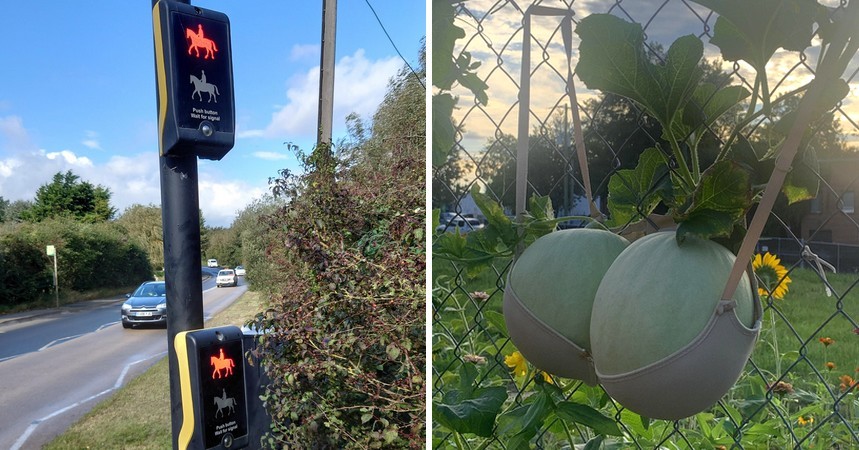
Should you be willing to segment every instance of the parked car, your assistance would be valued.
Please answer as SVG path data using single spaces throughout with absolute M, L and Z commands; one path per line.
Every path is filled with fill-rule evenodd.
M 237 276 L 244 276 L 246 275 L 246 271 L 244 267 L 240 265 L 234 269 Z
M 449 222 L 458 216 L 456 215 L 458 214 L 451 212 L 441 212 L 439 218 L 439 223 L 445 223 Z
M 457 230 L 463 234 L 484 228 L 484 225 L 477 218 L 467 218 L 457 217 L 447 222 L 444 222 L 439 224 L 435 231 L 438 233 L 449 232 L 453 232 Z
M 223 286 L 237 286 L 238 278 L 234 270 L 230 269 L 223 269 L 218 272 L 216 280 L 216 286 L 219 288 Z
M 211 268 L 215 268 L 219 267 L 219 265 L 217 259 L 208 259 L 207 264 L 208 267 Z
M 166 304 L 167 300 L 166 295 L 166 287 L 164 281 L 143 282 L 132 294 L 126 294 L 127 300 L 121 305 L 121 320 L 123 328 L 131 328 L 137 324 L 151 324 L 166 325 L 167 317 Z

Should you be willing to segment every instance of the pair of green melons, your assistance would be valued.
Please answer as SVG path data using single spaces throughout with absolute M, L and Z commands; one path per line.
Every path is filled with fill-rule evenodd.
M 690 347 L 706 341 L 705 334 L 713 329 L 715 312 L 721 309 L 720 297 L 735 259 L 731 252 L 714 242 L 690 237 L 678 246 L 674 232 L 661 232 L 648 235 L 630 244 L 624 238 L 605 230 L 575 229 L 555 232 L 539 238 L 519 257 L 511 270 L 505 290 L 504 313 L 511 339 L 526 359 L 540 369 L 559 376 L 581 379 L 591 384 L 610 378 L 612 383 L 602 383 L 610 395 L 615 385 L 636 385 L 625 381 L 627 377 L 641 379 L 643 373 L 660 378 L 659 370 L 672 370 L 672 365 L 690 371 L 689 384 L 701 383 L 687 363 L 673 364 L 681 354 L 694 353 Z M 747 275 L 743 276 L 727 318 L 737 321 L 738 329 L 751 329 L 755 322 L 755 297 Z M 669 418 L 711 406 L 725 392 L 702 396 L 707 404 L 686 406 L 665 411 L 640 404 L 621 388 L 616 390 L 622 404 L 643 415 L 654 418 Z M 720 357 L 730 359 L 749 358 L 744 351 L 723 351 Z M 674 386 L 649 386 L 648 390 L 661 389 L 684 392 L 676 387 L 678 375 L 669 374 Z M 703 361 L 694 365 L 706 364 L 706 355 L 692 355 Z M 657 398 L 672 399 L 670 391 Z M 721 327 L 731 332 L 724 322 Z

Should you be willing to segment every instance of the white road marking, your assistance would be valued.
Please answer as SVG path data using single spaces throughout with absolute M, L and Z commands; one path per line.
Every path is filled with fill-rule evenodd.
M 128 364 L 124 367 L 114 386 L 110 388 L 55 411 L 42 418 L 36 420 L 31 423 L 25 431 L 16 441 L 10 450 L 19 450 L 40 424 L 52 418 L 64 413 L 81 405 L 113 391 L 121 387 L 125 377 L 130 368 L 134 365 L 156 357 L 166 355 L 167 351 L 164 351 L 135 361 Z
M 16 441 L 10 450 L 19 450 L 36 429 L 41 423 L 83 404 L 117 389 L 122 386 L 123 381 L 131 366 L 156 357 L 166 355 L 166 351 L 126 364 L 113 387 L 99 393 L 55 411 L 44 417 L 33 421 Z M 90 333 L 83 333 L 74 336 L 70 336 L 55 340 L 42 347 L 38 351 L 46 349 L 57 343 L 79 337 Z M 102 325 L 95 332 L 114 324 L 118 323 L 118 321 Z M 1 362 L 21 355 L 15 355 L 0 360 Z M 204 293 L 217 289 L 214 287 L 203 291 Z M 211 317 L 209 315 L 203 319 L 207 320 Z
M 95 330 L 96 332 L 101 330 L 109 326 L 114 325 L 118 323 L 120 323 L 120 321 L 114 321 L 102 325 Z
M 84 335 L 89 333 L 83 333 L 75 335 L 65 337 L 58 339 L 54 340 L 37 350 L 38 351 L 42 351 L 52 346 L 57 343 L 73 339 Z

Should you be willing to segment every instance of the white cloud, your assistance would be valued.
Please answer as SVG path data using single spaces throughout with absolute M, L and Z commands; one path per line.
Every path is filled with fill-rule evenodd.
M 261 151 L 253 152 L 252 155 L 258 158 L 265 160 L 269 160 L 271 161 L 288 159 L 289 155 L 283 153 L 275 152 Z
M 98 139 L 98 135 L 95 131 L 87 130 L 85 133 L 85 139 L 80 143 L 88 148 L 96 150 L 101 150 L 101 146 Z
M 81 142 L 81 144 L 89 148 L 93 149 L 100 150 L 101 148 L 99 141 L 91 139 L 89 139 Z
M 199 178 L 199 201 L 207 226 L 219 226 L 226 227 L 230 226 L 235 217 L 237 212 L 255 199 L 262 197 L 267 192 L 266 188 L 253 186 L 241 181 L 217 180 L 205 173 L 201 172 Z
M 0 117 L 0 143 L 5 143 L 4 147 L 9 150 L 36 150 L 24 126 L 21 118 L 15 115 L 11 116 Z
M 0 144 L 6 143 L 5 147 L 0 148 L 0 178 L 0 196 L 7 200 L 33 200 L 39 187 L 51 181 L 54 174 L 70 170 L 82 180 L 106 187 L 112 192 L 111 203 L 120 213 L 133 204 L 161 204 L 159 159 L 156 152 L 148 152 L 131 155 L 115 155 L 104 161 L 96 161 L 68 150 L 52 151 L 34 149 L 31 139 L 20 117 L 0 117 Z M 235 216 L 235 212 L 242 209 L 249 203 L 267 192 L 266 186 L 252 186 L 242 181 L 227 180 L 207 174 L 205 161 L 200 161 L 199 182 L 200 206 L 208 224 L 214 226 L 230 226 Z
M 342 57 L 335 67 L 334 124 L 335 131 L 345 129 L 345 117 L 353 112 L 363 116 L 369 116 L 373 114 L 385 95 L 390 78 L 396 74 L 401 63 L 397 57 L 373 61 L 366 58 L 363 50 L 359 49 L 354 55 Z M 287 103 L 272 115 L 271 122 L 262 130 L 248 130 L 243 133 L 243 137 L 258 136 L 294 139 L 301 137 L 315 136 L 318 116 L 319 66 L 307 71 L 304 75 L 296 77 L 289 81 L 286 93 Z
M 295 61 L 299 60 L 308 59 L 312 57 L 319 58 L 321 53 L 320 46 L 319 44 L 297 44 L 292 47 L 290 54 L 290 60 Z
M 89 168 L 94 166 L 92 162 L 89 158 L 83 156 L 79 157 L 69 150 L 63 150 L 59 152 L 52 152 L 48 153 L 43 151 L 47 159 L 52 160 L 62 159 L 66 163 L 71 166 L 80 167 L 85 167 Z

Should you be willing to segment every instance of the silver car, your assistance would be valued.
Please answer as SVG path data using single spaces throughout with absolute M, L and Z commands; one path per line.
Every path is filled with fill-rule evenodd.
M 137 324 L 154 324 L 166 326 L 167 319 L 166 302 L 166 287 L 164 281 L 143 282 L 133 293 L 126 295 L 127 299 L 121 306 L 121 321 L 124 328 L 131 328 Z

